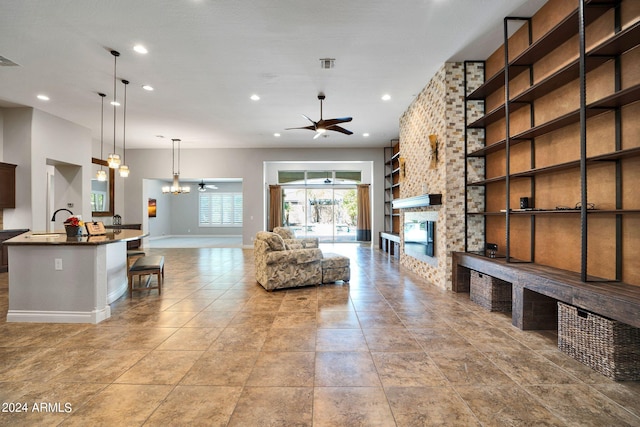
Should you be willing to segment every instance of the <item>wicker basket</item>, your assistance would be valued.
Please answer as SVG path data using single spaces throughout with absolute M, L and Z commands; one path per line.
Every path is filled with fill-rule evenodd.
M 558 347 L 561 351 L 606 376 L 617 381 L 630 380 L 640 380 L 640 329 L 563 303 L 558 302 Z
M 472 270 L 470 278 L 470 300 L 490 311 L 501 312 L 512 312 L 512 287 L 511 283 L 504 281 L 482 273 Z

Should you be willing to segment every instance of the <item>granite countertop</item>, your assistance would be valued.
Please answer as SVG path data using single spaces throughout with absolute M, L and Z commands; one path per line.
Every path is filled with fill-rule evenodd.
M 122 241 L 130 241 L 140 239 L 149 235 L 140 230 L 123 229 L 110 231 L 103 235 L 91 236 L 81 236 L 67 237 L 64 230 L 58 232 L 48 233 L 28 232 L 12 238 L 3 242 L 3 244 L 8 246 L 29 245 L 47 246 L 74 245 L 96 245 L 107 244 Z

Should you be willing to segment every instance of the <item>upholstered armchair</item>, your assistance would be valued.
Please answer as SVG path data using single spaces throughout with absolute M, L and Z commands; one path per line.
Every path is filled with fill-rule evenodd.
M 285 243 L 291 247 L 298 248 L 319 248 L 319 243 L 318 238 L 296 238 L 294 231 L 287 227 L 274 227 L 273 232 L 281 236 Z
M 316 248 L 303 248 L 289 249 L 280 235 L 272 232 L 260 231 L 256 236 L 254 243 L 254 249 L 256 280 L 267 290 L 322 284 L 322 260 L 323 256 L 321 250 Z

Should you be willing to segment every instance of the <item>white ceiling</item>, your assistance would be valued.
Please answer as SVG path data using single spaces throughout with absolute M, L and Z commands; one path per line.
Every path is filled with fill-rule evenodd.
M 182 148 L 217 147 L 380 147 L 397 137 L 399 117 L 437 70 L 447 60 L 484 59 L 500 45 L 504 15 L 530 15 L 547 0 L 171 0 L 2 0 L 0 19 L 0 55 L 20 65 L 15 67 L 0 66 L 0 107 L 31 106 L 92 129 L 94 139 L 100 140 L 100 92 L 106 93 L 108 102 L 113 98 L 113 49 L 119 51 L 117 77 L 130 80 L 127 93 L 127 148 L 168 148 L 171 138 L 182 138 Z M 330 131 L 327 138 L 312 139 L 315 134 L 306 130 L 283 130 L 310 124 L 300 114 L 319 120 L 318 92 L 326 93 L 323 118 L 353 116 L 353 121 L 343 126 L 355 133 L 349 136 Z M 105 102 L 105 142 L 113 142 L 113 109 Z M 335 69 L 321 69 L 320 58 L 335 58 Z M 131 49 L 139 42 L 147 47 L 150 53 L 142 56 Z M 119 109 L 117 142 L 121 145 L 122 114 Z M 38 101 L 37 94 L 48 94 L 50 101 Z M 123 84 L 117 81 L 118 99 L 123 95 Z M 152 93 L 141 89 L 144 83 L 156 88 Z M 248 99 L 254 93 L 262 97 L 258 102 Z M 390 101 L 381 101 L 382 94 L 391 94 Z

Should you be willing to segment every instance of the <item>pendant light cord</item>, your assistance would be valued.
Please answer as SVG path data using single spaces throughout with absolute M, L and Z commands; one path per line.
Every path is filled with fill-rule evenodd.
M 100 160 L 103 160 L 103 155 L 104 133 L 104 99 L 107 95 L 103 93 L 98 93 L 101 98 L 101 139 L 100 137 L 101 147 Z M 100 170 L 103 170 L 103 166 L 101 163 L 100 168 Z
M 118 51 L 112 50 L 111 53 L 114 57 L 114 77 L 113 84 L 114 88 L 113 109 L 114 113 L 113 124 L 113 153 L 116 154 L 116 102 L 117 96 L 116 98 L 117 88 L 116 84 L 117 76 L 117 57 L 120 55 Z
M 129 81 L 123 79 L 122 81 L 124 85 L 124 95 L 123 118 L 123 164 L 126 165 L 126 130 L 127 96 L 127 87 L 129 83 Z

